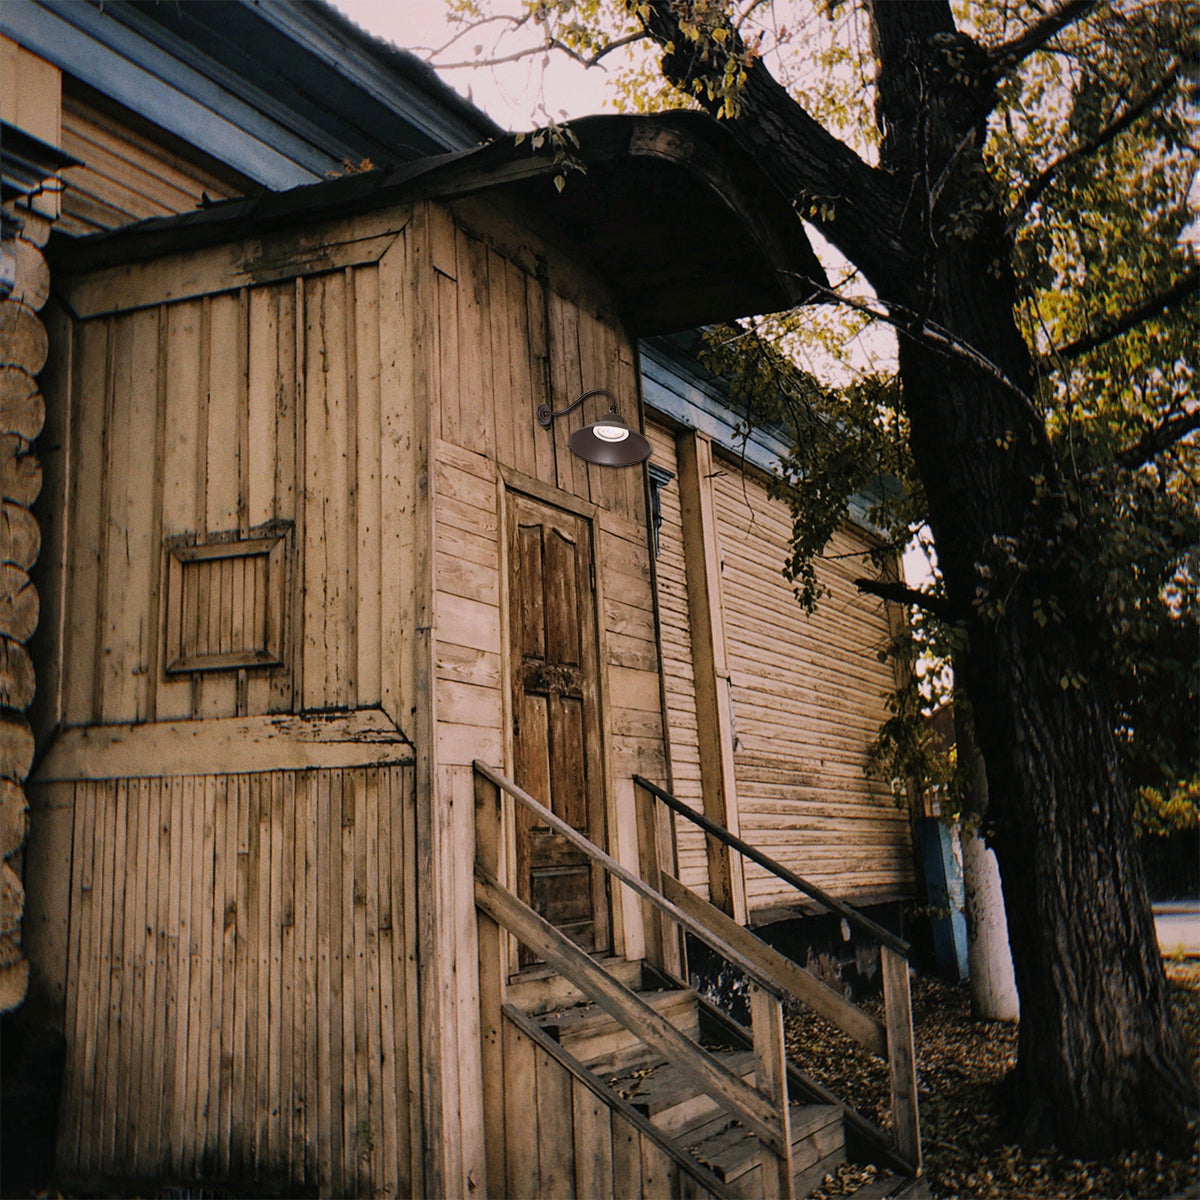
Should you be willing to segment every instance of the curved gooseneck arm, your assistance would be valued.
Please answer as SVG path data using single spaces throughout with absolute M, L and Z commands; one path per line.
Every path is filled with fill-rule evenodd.
M 610 391 L 598 388 L 586 391 L 564 409 L 553 412 L 548 404 L 542 403 L 536 408 L 536 418 L 543 427 L 550 427 L 553 418 L 567 415 L 580 406 L 584 401 L 593 396 L 600 395 L 608 397 L 612 404 L 613 411 L 616 411 L 616 399 Z

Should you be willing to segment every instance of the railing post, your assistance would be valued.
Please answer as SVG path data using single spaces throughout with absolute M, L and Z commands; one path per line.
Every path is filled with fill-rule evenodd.
M 920 1174 L 922 1163 L 915 1058 L 908 963 L 905 958 L 886 946 L 881 946 L 880 951 L 887 1040 L 887 1051 L 891 1088 L 893 1122 L 898 1153 Z
M 780 1143 L 784 1152 L 779 1156 L 764 1146 L 762 1168 L 762 1193 L 765 1200 L 793 1200 L 793 1167 L 782 1004 L 780 998 L 751 982 L 750 997 L 756 1087 L 778 1113 L 781 1125 Z
M 661 891 L 662 869 L 674 872 L 673 839 L 668 821 L 671 815 L 648 790 L 635 783 L 635 798 L 638 834 L 639 868 L 642 879 L 656 891 Z M 642 903 L 646 943 L 646 954 L 651 963 L 677 978 L 682 978 L 681 934 L 667 917 L 652 906 Z M 670 853 L 670 862 L 665 860 Z
M 503 1008 L 508 974 L 508 935 L 491 917 L 476 908 L 476 920 L 478 947 L 481 1046 L 487 1180 L 481 1195 L 500 1195 L 504 1190 L 506 1175 L 505 1150 L 505 1083 L 503 1045 Z M 503 878 L 508 873 L 501 868 L 504 852 L 503 792 L 494 784 L 476 771 L 474 778 L 476 862 L 494 878 Z

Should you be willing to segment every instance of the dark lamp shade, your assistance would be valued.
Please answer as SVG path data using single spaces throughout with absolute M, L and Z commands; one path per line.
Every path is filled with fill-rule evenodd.
M 641 434 L 629 428 L 614 408 L 602 419 L 584 427 L 570 436 L 569 443 L 571 450 L 586 461 L 606 466 L 628 466 L 640 463 L 650 456 L 652 448 L 648 440 Z

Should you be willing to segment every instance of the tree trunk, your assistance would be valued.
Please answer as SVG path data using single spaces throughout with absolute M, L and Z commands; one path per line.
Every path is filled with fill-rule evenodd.
M 1179 1041 L 1172 1026 L 1148 898 L 1133 842 L 1130 796 L 1120 775 L 1100 649 L 1088 629 L 1072 622 L 1071 531 L 1075 526 L 1042 421 L 1032 404 L 1033 364 L 1013 318 L 1015 287 L 1002 211 L 981 158 L 985 123 L 994 95 L 984 53 L 950 29 L 948 5 L 876 3 L 871 10 L 881 68 L 878 115 L 885 134 L 881 161 L 912 188 L 905 228 L 923 267 L 901 289 L 880 298 L 924 317 L 985 356 L 1008 382 L 965 362 L 952 363 L 919 339 L 900 337 L 899 366 L 914 459 L 926 490 L 930 519 L 951 604 L 964 616 L 968 640 L 957 666 L 972 703 L 988 776 L 990 841 L 999 859 L 1022 1019 L 1013 1088 L 1022 1139 L 1029 1144 L 1053 1141 L 1076 1155 L 1105 1156 L 1119 1139 L 1150 1146 L 1182 1133 L 1188 1088 Z
M 821 229 L 860 269 L 900 324 L 899 367 L 913 456 L 926 491 L 929 515 L 950 602 L 962 616 L 968 645 L 955 664 L 974 706 L 991 796 L 988 823 L 1001 870 L 1022 1019 L 1011 1091 L 1020 1135 L 1028 1146 L 1053 1141 L 1069 1153 L 1091 1157 L 1111 1154 L 1120 1144 L 1158 1146 L 1183 1135 L 1185 1106 L 1191 1099 L 1179 1040 L 1171 1024 L 1149 903 L 1133 841 L 1129 796 L 1119 772 L 1101 656 L 1089 630 L 1072 623 L 1071 514 L 1042 420 L 1034 407 L 1032 359 L 1015 323 L 1011 249 L 981 153 L 986 120 L 994 101 L 994 81 L 983 49 L 956 32 L 945 0 L 869 3 L 877 64 L 877 117 L 883 135 L 880 168 L 864 165 L 790 100 L 760 64 L 751 68 L 733 129 L 786 194 L 806 201 L 818 195 L 834 207 Z M 688 41 L 675 24 L 670 0 L 656 0 L 650 27 L 656 38 L 677 45 L 663 69 L 684 86 L 705 64 L 678 51 Z M 931 324 L 976 355 L 946 354 L 923 336 Z M 1053 600 L 1067 616 L 1055 622 Z

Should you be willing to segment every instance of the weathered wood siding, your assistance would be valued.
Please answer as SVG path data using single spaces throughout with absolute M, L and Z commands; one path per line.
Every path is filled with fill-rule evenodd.
M 349 228 L 334 225 L 277 239 L 266 270 L 252 261 L 264 246 L 211 249 L 64 283 L 75 319 L 58 312 L 47 402 L 67 465 L 50 477 L 43 660 L 53 664 L 37 722 L 48 743 L 35 791 L 31 913 L 43 981 L 64 1006 L 68 1045 L 59 1167 L 78 1176 L 198 1176 L 311 1184 L 328 1195 L 420 1192 L 423 1175 L 417 948 L 415 761 L 405 737 L 416 703 L 413 665 L 413 361 L 407 209 Z
M 591 522 L 601 680 L 609 848 L 631 864 L 638 861 L 631 780 L 635 772 L 663 779 L 665 769 L 643 471 L 602 469 L 577 458 L 566 445 L 569 434 L 597 416 L 589 409 L 555 421 L 552 432 L 539 427 L 533 413 L 540 400 L 562 409 L 588 388 L 604 387 L 619 397 L 626 416 L 633 417 L 638 393 L 633 347 L 613 319 L 605 317 L 573 287 L 547 281 L 544 265 L 527 249 L 502 253 L 503 232 L 485 240 L 475 220 L 455 221 L 447 210 L 431 205 L 428 215 L 428 377 L 433 436 L 434 620 L 433 670 L 438 812 L 436 883 L 445 919 L 438 932 L 446 1018 L 440 1026 L 443 1108 L 449 1122 L 447 1163 L 461 1163 L 461 1174 L 447 1185 L 466 1192 L 485 1170 L 479 1049 L 480 1021 L 473 890 L 474 834 L 472 761 L 478 757 L 506 771 L 512 768 L 505 531 L 510 490 L 577 512 Z M 618 896 L 613 911 L 615 950 L 641 954 L 641 927 L 623 926 Z
M 133 221 L 191 211 L 202 205 L 204 195 L 213 202 L 246 192 L 247 181 L 191 147 L 179 147 L 172 138 L 108 100 L 102 101 L 76 82 L 66 80 L 61 100 L 61 148 L 84 164 L 65 170 L 60 229 L 74 236 L 117 228 Z
M 405 935 L 412 922 L 412 767 L 393 767 L 108 780 L 56 785 L 71 790 L 74 816 L 69 955 L 74 980 L 65 1011 L 68 1053 L 59 1146 L 59 1169 L 69 1174 L 162 1175 L 303 1181 L 335 1195 L 409 1194 L 411 1137 L 409 1025 L 416 987 Z
M 853 585 L 869 545 L 866 535 L 848 526 L 836 535 L 817 574 L 829 592 L 811 617 L 804 613 L 781 572 L 791 527 L 786 506 L 768 497 L 763 482 L 728 463 L 713 481 L 720 543 L 721 593 L 734 719 L 734 761 L 741 835 L 787 866 L 836 895 L 862 901 L 896 898 L 912 891 L 913 871 L 907 816 L 894 805 L 887 786 L 866 776 L 866 750 L 887 714 L 882 698 L 893 686 L 892 668 L 876 657 L 890 637 L 889 617 L 882 602 L 859 594 Z M 672 783 L 675 793 L 699 809 L 700 788 L 694 702 L 688 686 L 692 669 L 684 556 L 698 548 L 683 545 L 676 480 L 662 490 L 661 552 L 657 564 Z M 751 913 L 794 903 L 794 896 L 759 868 L 746 868 L 748 904 Z M 677 820 L 681 878 L 695 889 L 703 884 L 706 870 L 702 837 Z M 674 471 L 674 437 L 651 425 L 656 463 Z
M 514 1197 L 546 1197 L 555 1200 L 597 1200 L 602 1197 L 619 1197 L 623 1200 L 666 1200 L 679 1197 L 709 1198 L 713 1195 L 622 1113 L 607 1106 L 597 1095 L 513 1023 L 505 1019 L 503 1029 L 505 1123 L 502 1156 L 505 1166 L 504 1186 L 491 1188 L 491 1195 Z
M 384 529 L 383 513 L 396 508 L 395 447 L 383 430 L 404 416 L 381 410 L 381 281 L 394 267 L 373 264 L 92 317 L 75 325 L 73 395 L 56 397 L 73 416 L 64 434 L 73 467 L 65 488 L 70 517 L 56 533 L 70 583 L 59 686 L 62 724 L 120 723 L 382 705 L 395 713 L 400 674 L 398 641 L 381 638 L 381 628 L 404 614 L 406 595 L 395 526 Z M 254 638 L 273 641 L 282 663 L 238 671 L 238 649 Z M 245 551 L 264 538 L 275 546 L 247 571 Z M 403 341 L 393 304 L 382 337 Z M 390 251 L 402 263 L 403 233 Z
M 861 901 L 891 899 L 911 893 L 913 869 L 907 814 L 896 806 L 887 784 L 867 777 L 867 749 L 888 713 L 882 700 L 894 685 L 892 665 L 877 658 L 891 637 L 885 603 L 859 594 L 851 581 L 861 573 L 869 543 L 864 535 L 847 526 L 834 536 L 819 567 L 819 581 L 827 591 L 813 616 L 806 615 L 781 573 L 790 534 L 790 517 L 783 504 L 769 500 L 762 482 L 731 471 L 715 481 L 721 536 L 723 598 L 735 721 L 735 765 L 743 837 L 832 894 Z M 751 910 L 792 902 L 791 891 L 757 868 L 747 867 L 747 893 Z

